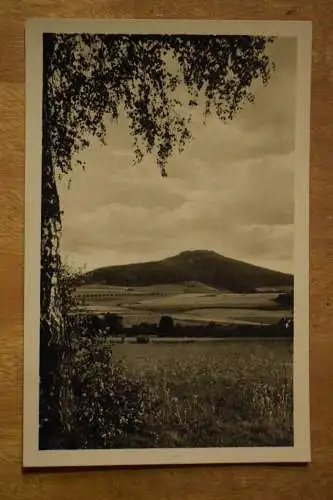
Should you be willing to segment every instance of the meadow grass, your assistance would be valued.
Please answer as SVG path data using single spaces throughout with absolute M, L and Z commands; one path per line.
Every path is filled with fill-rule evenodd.
M 144 407 L 144 432 L 139 435 L 134 435 L 126 446 L 147 448 L 154 447 L 170 448 L 175 447 L 293 446 L 293 405 L 292 342 L 279 340 L 251 341 L 229 341 L 183 344 L 130 344 L 112 345 L 113 358 L 127 378 L 145 388 Z

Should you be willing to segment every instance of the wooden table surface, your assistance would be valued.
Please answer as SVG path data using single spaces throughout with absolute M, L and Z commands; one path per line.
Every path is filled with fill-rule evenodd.
M 2 294 L 0 302 L 0 500 L 31 499 L 41 500 L 106 499 L 211 500 L 223 499 L 285 499 L 333 499 L 333 334 L 332 329 L 333 285 L 333 120 L 333 0 L 235 0 L 136 0 L 1 0 L 0 5 L 0 283 Z M 314 21 L 313 49 L 311 152 L 311 202 L 310 231 L 311 275 L 311 426 L 313 462 L 306 466 L 228 466 L 117 470 L 91 470 L 23 473 L 21 466 L 23 328 L 24 131 L 24 20 L 32 17 L 121 18 L 304 19 Z

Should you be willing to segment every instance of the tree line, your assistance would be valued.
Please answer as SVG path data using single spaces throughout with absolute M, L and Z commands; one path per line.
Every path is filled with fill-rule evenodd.
M 277 324 L 264 325 L 255 325 L 247 324 L 243 325 L 227 324 L 223 325 L 212 321 L 205 324 L 198 324 L 188 325 L 177 322 L 169 315 L 162 315 L 159 322 L 143 322 L 130 326 L 124 326 L 122 316 L 117 314 L 107 313 L 104 315 L 83 315 L 78 319 L 77 317 L 73 318 L 73 327 L 79 335 L 86 336 L 94 336 L 99 335 L 119 337 L 144 337 L 148 338 L 152 336 L 174 338 L 199 338 L 208 337 L 215 338 L 242 337 L 246 338 L 255 337 L 293 337 L 293 317 L 284 317 Z

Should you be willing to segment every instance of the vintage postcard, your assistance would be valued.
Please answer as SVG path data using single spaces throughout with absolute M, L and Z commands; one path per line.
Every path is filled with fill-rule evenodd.
M 101 466 L 310 461 L 309 386 L 309 323 L 308 216 L 311 44 L 311 22 L 249 21 L 29 20 L 26 29 L 26 230 L 25 248 L 24 467 Z

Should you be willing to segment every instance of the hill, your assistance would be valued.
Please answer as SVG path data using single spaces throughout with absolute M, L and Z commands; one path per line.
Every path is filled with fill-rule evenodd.
M 256 266 L 220 255 L 213 251 L 201 250 L 185 251 L 175 256 L 158 261 L 105 267 L 96 269 L 85 274 L 82 280 L 84 284 L 103 284 L 121 286 L 145 286 L 191 282 L 198 282 L 220 290 L 228 290 L 234 292 L 250 292 L 262 287 L 284 287 L 293 285 L 293 276 Z

